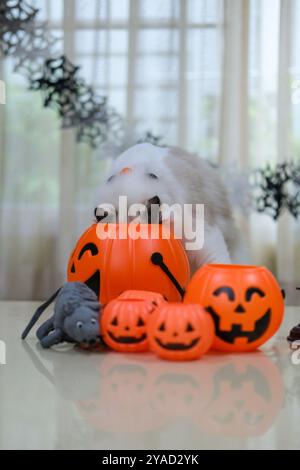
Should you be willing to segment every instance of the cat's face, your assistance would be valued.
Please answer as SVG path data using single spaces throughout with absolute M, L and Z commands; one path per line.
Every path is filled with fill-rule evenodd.
M 114 213 L 118 219 L 120 216 L 120 205 L 127 204 L 127 209 L 131 210 L 128 215 L 130 221 L 139 214 L 144 217 L 143 222 L 149 222 L 149 212 L 151 204 L 157 206 L 153 210 L 154 222 L 159 222 L 157 211 L 162 204 L 173 204 L 173 199 L 169 187 L 167 175 L 168 170 L 164 162 L 164 157 L 168 154 L 168 149 L 164 148 L 156 147 L 150 144 L 140 144 L 133 147 L 118 157 L 113 164 L 106 180 L 99 190 L 97 201 L 100 205 L 107 204 L 107 213 Z

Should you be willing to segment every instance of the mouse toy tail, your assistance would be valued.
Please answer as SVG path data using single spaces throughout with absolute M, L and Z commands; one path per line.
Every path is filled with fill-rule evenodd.
M 61 286 L 49 299 L 40 306 L 37 309 L 22 334 L 21 338 L 24 340 L 34 325 L 38 320 L 44 311 L 55 299 L 59 293 L 61 289 Z

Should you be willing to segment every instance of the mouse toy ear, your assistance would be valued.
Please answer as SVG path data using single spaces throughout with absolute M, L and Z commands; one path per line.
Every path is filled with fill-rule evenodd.
M 52 296 L 37 309 L 22 334 L 21 338 L 24 340 L 34 325 L 38 320 L 46 308 L 52 303 L 59 293 L 61 289 L 61 286 Z

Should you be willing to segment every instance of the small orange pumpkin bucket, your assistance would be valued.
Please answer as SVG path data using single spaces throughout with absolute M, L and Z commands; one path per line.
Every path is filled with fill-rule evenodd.
M 151 350 L 161 358 L 174 361 L 184 361 L 197 359 L 207 352 L 212 344 L 214 336 L 214 324 L 209 314 L 202 308 L 198 305 L 187 305 L 180 303 L 166 303 L 160 305 L 148 319 L 148 337 Z
M 117 351 L 122 352 L 141 352 L 148 349 L 147 323 L 150 315 L 156 307 L 149 301 L 141 299 L 122 299 L 118 298 L 109 302 L 104 309 L 101 318 L 101 332 L 103 340 L 108 346 Z

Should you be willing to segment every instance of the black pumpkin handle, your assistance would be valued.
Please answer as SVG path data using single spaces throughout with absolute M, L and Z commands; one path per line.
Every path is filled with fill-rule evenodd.
M 162 270 L 168 277 L 182 297 L 183 298 L 185 291 L 171 272 L 167 266 L 164 262 L 162 254 L 158 252 L 156 252 L 151 255 L 151 262 L 155 265 L 159 266 Z

